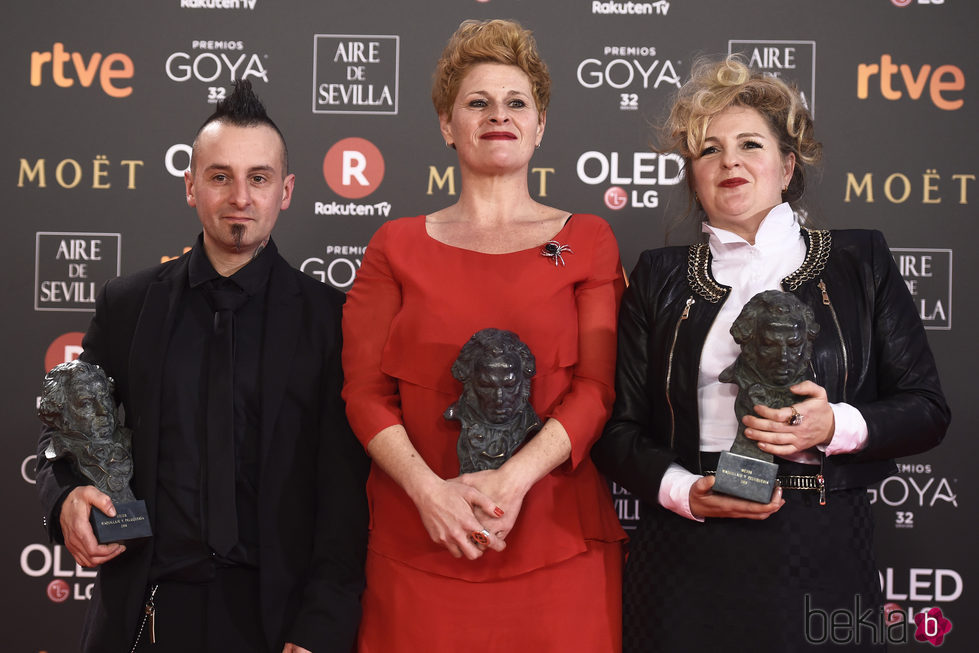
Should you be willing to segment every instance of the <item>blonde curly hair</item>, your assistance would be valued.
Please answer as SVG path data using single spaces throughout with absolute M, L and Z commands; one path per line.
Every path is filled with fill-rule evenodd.
M 497 19 L 483 21 L 470 19 L 463 21 L 447 43 L 438 61 L 433 77 L 432 100 L 437 113 L 451 118 L 453 105 L 462 81 L 472 67 L 481 63 L 497 63 L 517 66 L 530 78 L 532 92 L 539 114 L 543 115 L 549 104 L 551 81 L 547 67 L 539 54 L 531 31 L 524 28 L 516 21 Z
M 690 78 L 679 91 L 662 131 L 663 151 L 678 152 L 684 158 L 687 172 L 691 170 L 690 164 L 702 151 L 709 123 L 719 113 L 732 106 L 737 106 L 755 109 L 766 119 L 779 143 L 779 148 L 783 156 L 791 153 L 795 155 L 795 165 L 792 177 L 782 196 L 783 201 L 795 202 L 804 195 L 806 170 L 818 162 L 821 156 L 822 145 L 815 138 L 812 118 L 797 90 L 780 79 L 749 68 L 734 54 L 722 60 L 701 59 L 695 62 Z M 689 173 L 687 177 L 689 189 L 693 193 L 693 181 Z

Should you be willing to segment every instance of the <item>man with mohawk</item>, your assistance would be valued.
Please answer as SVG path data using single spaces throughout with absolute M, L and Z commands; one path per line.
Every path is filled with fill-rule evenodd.
M 196 209 L 204 230 L 189 253 L 155 268 L 109 281 L 97 297 L 96 311 L 84 339 L 82 359 L 100 365 L 116 382 L 116 398 L 133 433 L 133 491 L 146 503 L 154 536 L 122 543 L 97 543 L 88 519 L 93 506 L 113 516 L 112 501 L 73 472 L 64 461 L 43 458 L 51 434 L 42 431 L 37 481 L 51 538 L 64 543 L 80 565 L 100 568 L 82 637 L 82 651 L 147 651 L 152 653 L 222 651 L 277 653 L 350 651 L 358 628 L 368 521 L 364 490 L 368 461 L 348 427 L 340 394 L 340 316 L 343 294 L 292 268 L 278 253 L 270 235 L 280 211 L 289 207 L 294 186 L 284 138 L 246 81 L 241 81 L 197 132 L 185 183 L 187 204 Z

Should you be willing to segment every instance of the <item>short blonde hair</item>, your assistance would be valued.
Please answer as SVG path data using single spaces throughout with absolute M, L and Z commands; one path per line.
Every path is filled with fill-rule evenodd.
M 432 93 L 432 100 L 437 113 L 451 118 L 452 107 L 463 79 L 473 66 L 482 63 L 497 63 L 517 66 L 530 78 L 533 96 L 539 113 L 543 115 L 549 104 L 551 80 L 546 65 L 539 55 L 533 33 L 513 20 L 492 19 L 483 21 L 467 20 L 462 22 L 445 47 L 435 69 Z
M 797 90 L 779 79 L 748 68 L 735 54 L 722 60 L 700 60 L 695 62 L 690 79 L 679 91 L 669 116 L 663 128 L 663 151 L 676 151 L 682 155 L 689 171 L 691 162 L 702 151 L 709 123 L 719 113 L 734 105 L 755 109 L 765 118 L 777 139 L 783 156 L 791 153 L 795 155 L 795 166 L 791 180 L 782 195 L 783 201 L 794 202 L 803 196 L 805 189 L 805 171 L 820 160 L 822 146 L 815 138 L 812 118 Z M 693 181 L 688 173 L 688 184 L 692 190 Z

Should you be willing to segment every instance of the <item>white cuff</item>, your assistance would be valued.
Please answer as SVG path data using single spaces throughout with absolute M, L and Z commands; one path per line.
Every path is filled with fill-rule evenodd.
M 688 519 L 703 522 L 703 518 L 694 516 L 691 511 L 689 500 L 690 487 L 703 476 L 701 476 L 690 472 L 678 464 L 672 463 L 666 471 L 661 481 L 658 497 L 660 505 Z
M 818 449 L 829 455 L 852 453 L 859 451 L 866 447 L 869 436 L 867 424 L 860 411 L 851 405 L 844 403 L 829 404 L 834 412 L 835 428 L 834 435 L 829 443 L 825 445 L 818 445 Z

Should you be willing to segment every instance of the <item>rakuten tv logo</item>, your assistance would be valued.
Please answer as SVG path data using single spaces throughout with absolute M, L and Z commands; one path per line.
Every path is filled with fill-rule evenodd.
M 80 332 L 69 332 L 59 336 L 50 344 L 45 353 L 44 368 L 46 372 L 50 370 L 59 364 L 69 362 L 78 358 L 82 351 L 82 339 L 84 334 Z
M 360 199 L 374 192 L 383 180 L 385 169 L 384 159 L 379 149 L 368 140 L 356 137 L 344 138 L 332 146 L 324 157 L 323 166 L 324 179 L 332 191 L 342 197 L 349 199 Z
M 128 97 L 132 92 L 132 85 L 122 86 L 119 81 L 133 79 L 134 67 L 132 59 L 125 54 L 116 52 L 104 56 L 99 51 L 88 55 L 79 52 L 67 52 L 63 43 L 55 42 L 50 51 L 33 51 L 30 56 L 30 85 L 36 87 L 42 86 L 48 74 L 55 85 L 64 88 L 72 87 L 77 80 L 80 85 L 87 88 L 93 85 L 96 77 L 103 92 L 114 98 Z
M 873 82 L 878 81 L 880 95 L 885 99 L 897 102 L 905 97 L 915 101 L 923 96 L 927 87 L 928 97 L 937 108 L 949 111 L 959 110 L 964 104 L 964 99 L 960 96 L 965 87 L 965 79 L 962 70 L 957 66 L 949 64 L 941 65 L 934 68 L 929 64 L 922 65 L 915 70 L 910 64 L 895 64 L 890 54 L 882 54 L 879 63 L 862 63 L 858 65 L 857 76 L 857 97 L 862 100 L 869 99 Z

